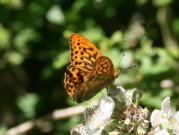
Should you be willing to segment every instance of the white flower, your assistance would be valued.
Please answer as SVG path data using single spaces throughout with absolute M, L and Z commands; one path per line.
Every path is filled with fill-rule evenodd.
M 179 111 L 177 112 L 176 113 L 175 109 L 170 107 L 170 99 L 171 98 L 167 97 L 163 100 L 161 107 L 161 110 L 157 110 L 157 109 L 152 112 L 150 120 L 151 120 L 151 124 L 155 131 L 156 135 L 160 134 L 161 132 L 161 135 L 164 131 L 166 134 L 170 132 L 174 134 L 179 135 Z
M 87 126 L 87 128 L 88 132 L 87 130 L 88 135 L 101 135 L 101 133 L 107 124 L 110 120 L 112 114 L 115 107 L 115 104 L 112 98 L 107 96 L 103 96 L 100 101 L 99 107 L 94 110 L 94 113 L 93 113 L 87 117 L 85 125 Z M 86 115 L 88 115 L 87 113 Z
M 85 110 L 84 119 L 85 117 L 84 123 L 79 125 L 72 129 L 72 133 L 79 135 L 101 135 L 102 132 L 105 128 L 108 123 L 112 122 L 111 118 L 110 120 L 112 114 L 115 107 L 115 103 L 112 98 L 107 96 L 103 96 L 100 101 L 100 102 L 99 106 L 93 106 L 92 108 L 88 108 Z

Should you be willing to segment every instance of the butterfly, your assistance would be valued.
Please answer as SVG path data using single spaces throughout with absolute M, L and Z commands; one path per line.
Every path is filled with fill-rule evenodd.
M 64 86 L 67 91 L 67 92 L 71 99 L 79 103 L 88 100 L 97 94 L 102 89 L 112 84 L 115 79 L 119 74 L 119 69 L 115 69 L 111 60 L 107 57 L 102 55 L 102 53 L 87 39 L 81 35 L 76 33 L 74 33 L 70 36 L 69 40 L 70 52 L 70 59 L 71 63 L 67 68 L 66 72 L 65 73 L 65 77 L 64 82 L 65 86 Z

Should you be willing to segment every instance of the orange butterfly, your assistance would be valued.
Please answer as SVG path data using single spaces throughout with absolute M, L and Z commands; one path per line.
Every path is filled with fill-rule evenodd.
M 67 71 L 65 73 L 65 80 L 64 78 L 65 87 L 70 97 L 71 98 L 79 103 L 89 99 L 96 95 L 101 89 L 111 84 L 119 74 L 119 70 L 114 68 L 112 61 L 107 57 L 103 56 L 102 55 L 100 51 L 87 39 L 81 35 L 76 33 L 75 33 L 70 36 L 69 41 L 70 48 L 71 52 L 70 57 L 71 55 L 71 64 L 67 67 Z

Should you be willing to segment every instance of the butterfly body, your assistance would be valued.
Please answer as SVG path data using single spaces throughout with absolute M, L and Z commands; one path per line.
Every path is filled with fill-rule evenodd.
M 82 102 L 91 98 L 97 94 L 101 89 L 111 84 L 119 74 L 119 70 L 115 69 L 112 62 L 108 57 L 102 56 L 102 55 L 96 47 L 89 41 L 85 38 L 79 34 L 72 34 L 69 41 L 71 52 L 71 64 L 69 65 L 65 74 L 65 78 L 64 80 L 65 84 L 65 88 L 72 99 L 78 102 Z

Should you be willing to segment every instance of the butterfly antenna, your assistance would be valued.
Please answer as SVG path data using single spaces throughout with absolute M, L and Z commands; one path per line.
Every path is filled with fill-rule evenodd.
M 135 64 L 126 68 L 119 68 L 121 71 L 132 70 L 132 69 L 137 67 L 137 65 Z
M 123 71 L 132 70 L 132 69 L 137 67 L 137 65 L 135 64 L 131 66 L 124 68 L 120 68 L 120 64 L 122 60 L 125 55 L 125 53 L 123 53 L 120 59 L 118 68 L 117 69 L 121 71 Z
M 125 55 L 125 53 L 123 53 L 121 57 L 119 62 L 118 69 L 122 69 L 120 67 L 120 63 L 121 63 L 123 58 Z

